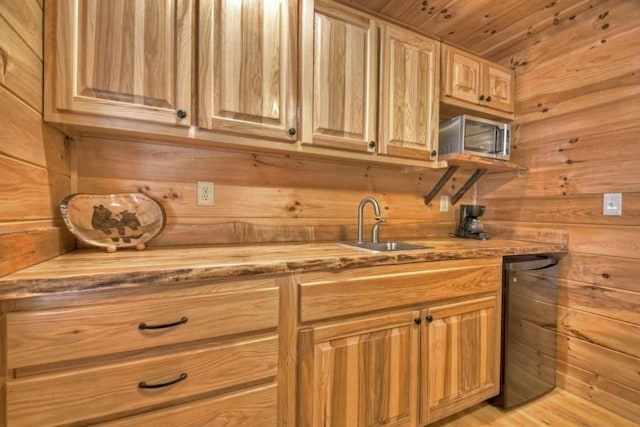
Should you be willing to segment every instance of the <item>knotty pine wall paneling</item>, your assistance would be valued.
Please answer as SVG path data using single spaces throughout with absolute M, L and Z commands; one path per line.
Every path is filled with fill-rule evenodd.
M 85 136 L 78 141 L 78 191 L 92 193 L 143 192 L 161 202 L 168 214 L 167 227 L 149 245 L 227 244 L 234 243 L 354 240 L 357 236 L 357 210 L 360 200 L 366 196 L 373 196 L 381 203 L 382 216 L 388 220 L 380 229 L 381 239 L 437 236 L 445 236 L 454 231 L 458 208 L 461 203 L 471 203 L 475 194 L 472 190 L 448 212 L 439 212 L 439 197 L 426 207 L 422 196 L 429 191 L 445 171 L 418 171 L 399 168 L 293 158 L 289 156 L 230 152 L 204 148 Z M 196 206 L 196 181 L 213 181 L 215 185 L 214 206 Z M 469 173 L 460 172 L 440 192 L 451 196 L 469 178 Z M 374 216 L 371 205 L 365 208 L 365 237 L 369 239 Z
M 0 1 L 0 174 L 2 181 L 0 188 L 0 276 L 56 256 L 73 248 L 76 242 L 64 227 L 57 205 L 70 191 L 70 145 L 63 134 L 43 122 L 42 115 L 43 54 L 42 47 L 43 25 L 43 8 L 39 0 Z
M 478 185 L 478 199 L 487 206 L 486 226 L 505 236 L 532 236 L 554 240 L 566 235 L 570 253 L 561 260 L 559 272 L 559 331 L 558 378 L 559 386 L 640 424 L 640 140 L 640 3 L 603 1 L 572 20 L 566 17 L 555 28 L 522 42 L 519 49 L 495 53 L 491 59 L 507 65 L 516 63 L 516 114 L 513 161 L 526 165 L 530 170 L 516 179 L 507 180 L 497 175 L 485 177 Z M 623 193 L 622 216 L 602 216 L 602 197 L 607 192 Z M 542 290 L 549 279 L 541 277 Z

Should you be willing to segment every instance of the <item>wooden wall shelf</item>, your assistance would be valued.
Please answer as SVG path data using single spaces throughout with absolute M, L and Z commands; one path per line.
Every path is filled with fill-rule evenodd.
M 510 172 L 527 171 L 526 167 L 504 160 L 490 159 L 466 154 L 456 153 L 454 154 L 448 154 L 439 156 L 438 160 L 442 161 L 446 161 L 448 166 L 459 166 L 468 169 L 486 169 L 488 173 L 499 173 Z

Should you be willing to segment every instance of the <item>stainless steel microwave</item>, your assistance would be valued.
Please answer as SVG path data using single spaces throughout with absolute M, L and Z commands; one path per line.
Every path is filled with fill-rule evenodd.
M 439 154 L 461 153 L 497 159 L 508 160 L 510 157 L 510 132 L 508 124 L 477 117 L 466 115 L 460 115 L 444 122 L 440 124 L 439 135 Z

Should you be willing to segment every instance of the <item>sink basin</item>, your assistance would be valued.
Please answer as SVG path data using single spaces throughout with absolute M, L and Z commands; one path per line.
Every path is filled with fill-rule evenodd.
M 416 244 L 407 243 L 403 242 L 391 241 L 385 242 L 340 242 L 339 244 L 351 247 L 367 250 L 374 252 L 386 252 L 410 250 L 427 249 L 432 249 L 433 247 Z

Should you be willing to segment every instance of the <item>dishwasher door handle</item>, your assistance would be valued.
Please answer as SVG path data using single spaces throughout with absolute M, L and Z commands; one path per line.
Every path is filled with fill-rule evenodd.
M 547 268 L 552 267 L 558 264 L 558 259 L 551 257 L 540 257 L 540 259 L 523 261 L 524 262 L 509 262 L 508 267 L 509 271 L 525 271 L 542 270 Z

